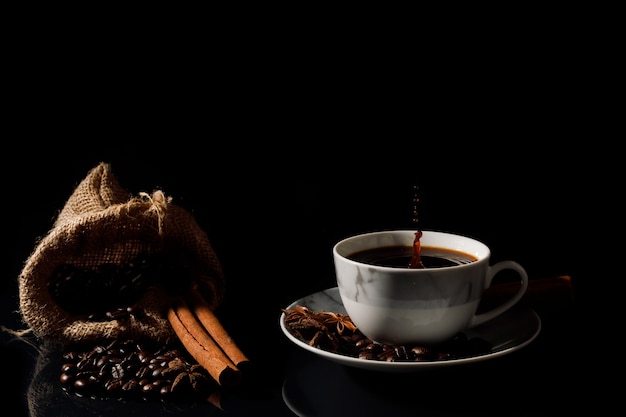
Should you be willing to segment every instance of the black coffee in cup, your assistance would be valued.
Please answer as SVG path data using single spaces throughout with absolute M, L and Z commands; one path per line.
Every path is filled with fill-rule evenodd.
M 403 245 L 394 245 L 373 248 L 357 251 L 345 257 L 355 261 L 374 265 L 401 268 L 408 268 L 411 261 L 413 250 L 413 246 Z M 459 251 L 445 248 L 421 246 L 421 260 L 424 268 L 436 268 L 456 266 L 473 262 L 478 260 L 475 256 Z

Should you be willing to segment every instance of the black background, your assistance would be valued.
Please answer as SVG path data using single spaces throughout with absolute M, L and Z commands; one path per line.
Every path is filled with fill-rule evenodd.
M 189 210 L 207 234 L 224 268 L 227 288 L 218 316 L 242 348 L 270 377 L 269 386 L 279 385 L 286 368 L 280 356 L 292 347 L 278 329 L 279 310 L 304 295 L 335 286 L 331 251 L 333 243 L 355 233 L 397 228 L 412 228 L 413 187 L 419 186 L 418 220 L 421 229 L 455 232 L 473 237 L 491 246 L 493 262 L 509 258 L 523 264 L 531 278 L 571 275 L 576 299 L 576 323 L 588 338 L 598 331 L 589 309 L 600 301 L 600 316 L 608 307 L 598 295 L 614 259 L 606 236 L 619 229 L 621 154 L 610 125 L 617 112 L 603 99 L 610 85 L 604 76 L 611 66 L 581 32 L 552 33 L 536 42 L 519 35 L 502 38 L 493 33 L 474 43 L 447 45 L 447 62 L 434 58 L 414 67 L 415 45 L 401 54 L 390 51 L 387 43 L 363 42 L 361 51 L 307 54 L 296 49 L 249 38 L 230 49 L 216 41 L 197 50 L 186 50 L 178 43 L 139 37 L 122 51 L 105 36 L 81 42 L 76 33 L 63 32 L 62 39 L 37 36 L 12 50 L 4 98 L 2 186 L 4 229 L 2 291 L 2 323 L 11 329 L 21 328 L 17 300 L 17 277 L 39 238 L 45 235 L 74 188 L 98 162 L 109 162 L 119 182 L 133 194 L 161 189 L 177 204 Z M 12 360 L 10 387 L 2 392 L 3 399 L 21 409 L 25 404 L 24 390 L 30 379 L 32 350 L 12 340 L 2 347 Z
M 3 293 L 15 294 L 18 273 L 39 238 L 46 234 L 75 186 L 100 162 L 108 162 L 120 184 L 133 194 L 161 189 L 179 205 L 190 211 L 208 236 L 224 267 L 228 286 L 240 296 L 262 294 L 280 305 L 310 291 L 333 286 L 332 244 L 342 238 L 355 233 L 395 228 L 413 229 L 413 192 L 417 187 L 419 228 L 455 232 L 479 239 L 491 247 L 493 260 L 513 259 L 525 266 L 531 278 L 570 274 L 583 301 L 591 288 L 593 271 L 602 266 L 601 252 L 611 248 L 593 243 L 604 231 L 615 205 L 592 164 L 597 162 L 587 148 L 567 148 L 556 145 L 548 150 L 529 142 L 502 139 L 502 144 L 481 145 L 479 139 L 456 140 L 413 137 L 402 139 L 392 133 L 369 137 L 367 141 L 334 139 L 310 145 L 307 141 L 283 138 L 282 144 L 268 139 L 229 138 L 225 135 L 207 131 L 194 138 L 172 131 L 171 135 L 162 132 L 159 140 L 148 133 L 144 139 L 88 136 L 82 140 L 66 141 L 60 137 L 41 143 L 17 142 L 7 159 L 12 163 L 3 167 L 6 222 L 6 278 L 1 282 Z M 227 296 L 227 304 L 237 304 L 239 300 Z

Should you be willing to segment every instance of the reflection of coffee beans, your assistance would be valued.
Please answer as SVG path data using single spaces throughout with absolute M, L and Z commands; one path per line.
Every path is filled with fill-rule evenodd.
M 184 401 L 205 399 L 217 389 L 217 384 L 202 367 L 188 357 L 178 345 L 168 344 L 159 348 L 136 343 L 132 340 L 116 341 L 106 346 L 97 345 L 88 350 L 82 348 L 66 349 L 63 355 L 64 362 L 61 366 L 61 373 L 59 378 L 64 390 L 82 396 L 101 398 Z
M 409 266 L 412 256 L 413 247 L 406 245 L 399 245 L 395 246 L 386 246 L 363 250 L 351 254 L 346 257 L 355 261 L 374 265 L 400 268 Z M 425 268 L 437 268 L 455 266 L 475 262 L 477 258 L 469 254 L 462 252 L 449 249 L 421 246 L 421 261 Z
M 158 284 L 171 287 L 175 291 L 187 285 L 188 281 L 188 276 L 180 265 L 173 259 L 160 254 L 149 255 L 141 254 L 135 258 L 119 264 L 105 263 L 92 268 L 81 267 L 71 264 L 63 264 L 56 268 L 48 282 L 48 288 L 53 298 L 61 308 L 73 315 L 87 315 L 91 321 L 122 319 L 138 312 L 132 311 L 132 307 L 150 285 Z

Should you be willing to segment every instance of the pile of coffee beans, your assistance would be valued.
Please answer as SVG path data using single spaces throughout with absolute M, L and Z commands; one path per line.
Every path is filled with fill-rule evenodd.
M 60 371 L 60 383 L 65 391 L 74 395 L 102 399 L 110 398 L 127 400 L 131 399 L 149 401 L 157 400 L 166 401 L 206 401 L 208 397 L 218 389 L 217 382 L 176 343 L 167 343 L 159 348 L 150 343 L 137 343 L 132 340 L 120 341 L 116 340 L 105 346 L 95 345 L 87 349 L 83 347 L 65 348 L 63 355 L 63 359 Z
M 412 346 L 402 345 L 392 345 L 377 343 L 364 336 L 352 322 L 349 316 L 336 313 L 322 312 L 316 312 L 302 306 L 297 306 L 290 309 L 284 309 L 286 327 L 297 338 L 310 345 L 326 351 L 362 359 L 392 362 L 401 361 L 424 361 L 447 360 L 475 356 L 490 351 L 492 347 L 488 341 L 478 337 L 470 338 L 464 333 L 460 333 L 446 342 L 436 345 L 429 346 L 417 345 Z
M 73 264 L 62 264 L 57 267 L 48 281 L 48 289 L 51 295 L 61 308 L 73 315 L 84 315 L 88 320 L 99 321 L 124 318 L 131 314 L 141 314 L 133 310 L 133 306 L 150 285 L 163 285 L 171 291 L 178 291 L 189 284 L 189 275 L 180 264 L 173 257 L 158 254 L 141 254 L 134 258 L 120 264 L 104 263 L 92 268 L 79 267 Z
M 430 361 L 437 360 L 456 359 L 474 356 L 491 350 L 491 345 L 483 339 L 479 338 L 468 338 L 466 334 L 459 332 L 456 336 L 441 344 L 434 346 L 425 346 L 419 345 L 411 346 L 401 345 L 395 346 L 377 343 L 375 343 L 364 337 L 354 343 L 353 355 L 363 359 L 387 361 L 387 362 L 404 361 Z

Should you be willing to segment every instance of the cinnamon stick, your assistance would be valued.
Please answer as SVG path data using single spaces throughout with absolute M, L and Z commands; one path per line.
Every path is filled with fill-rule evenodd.
M 216 343 L 197 319 L 185 301 L 179 298 L 168 310 L 168 319 L 174 331 L 184 346 L 192 357 L 197 360 L 218 383 L 225 386 L 233 386 L 239 383 L 241 379 L 241 375 L 240 371 Z
M 219 320 L 214 313 L 207 302 L 197 290 L 193 289 L 188 293 L 187 298 L 194 313 L 205 329 L 217 344 L 234 364 L 238 368 L 249 363 L 249 360 L 226 331 Z
M 543 307 L 564 306 L 571 305 L 574 301 L 574 294 L 570 276 L 564 275 L 552 277 L 535 279 L 529 279 L 529 283 L 526 291 L 520 302 L 535 307 Z M 484 292 L 479 309 L 480 312 L 499 304 L 510 297 L 519 287 L 519 282 L 506 282 L 508 283 L 495 284 L 490 287 Z

